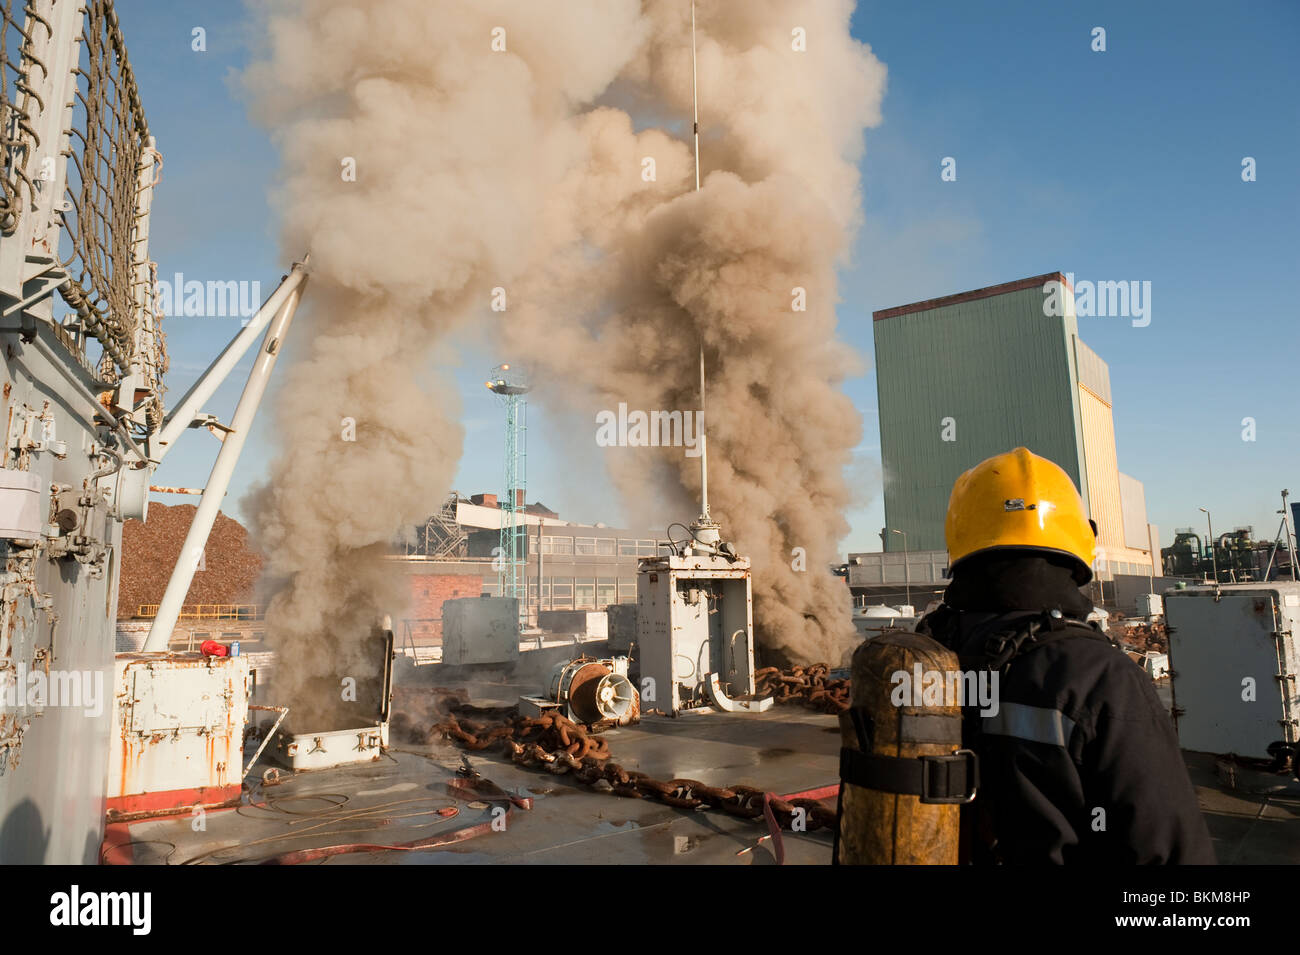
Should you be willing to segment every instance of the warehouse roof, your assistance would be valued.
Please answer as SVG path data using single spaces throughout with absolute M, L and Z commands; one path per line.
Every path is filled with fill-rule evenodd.
M 873 319 L 877 321 L 901 315 L 938 308 L 1042 286 L 1049 281 L 1060 281 L 1073 290 L 1065 275 L 1058 271 L 974 290 L 877 311 L 873 312 Z

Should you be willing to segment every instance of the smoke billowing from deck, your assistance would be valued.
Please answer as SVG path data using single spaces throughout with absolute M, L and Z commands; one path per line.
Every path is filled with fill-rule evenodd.
M 275 395 L 276 461 L 248 507 L 274 592 L 267 620 L 283 658 L 310 680 L 347 675 L 354 641 L 382 613 L 402 614 L 408 582 L 378 561 L 398 529 L 432 513 L 449 489 L 463 444 L 454 397 L 431 382 L 430 357 L 455 326 L 471 317 L 510 337 L 510 360 L 532 363 L 537 399 L 562 401 L 594 427 L 594 410 L 626 401 L 631 407 L 695 409 L 697 347 L 702 336 L 710 373 L 708 417 L 711 504 L 725 531 L 755 562 L 755 609 L 761 640 L 798 658 L 825 657 L 831 635 L 851 630 L 843 585 L 825 572 L 846 529 L 844 467 L 859 436 L 858 415 L 837 386 L 853 365 L 835 338 L 836 269 L 847 249 L 859 206 L 857 167 L 863 127 L 876 121 L 884 70 L 848 33 L 851 0 L 700 0 L 698 21 L 704 190 L 691 193 L 689 4 L 683 0 L 312 0 L 255 0 L 268 42 L 244 77 L 254 114 L 273 133 L 283 164 L 275 190 L 286 258 L 312 252 L 312 277 L 289 345 L 295 357 Z M 610 457 L 611 475 L 642 517 L 688 521 L 697 511 L 698 460 L 658 449 L 621 449 Z M 507 312 L 488 311 L 492 288 L 506 289 Z M 806 290 L 806 311 L 792 310 L 795 287 Z M 793 570 L 794 548 L 803 548 L 806 570 Z
M 643 7 L 646 39 L 595 108 L 574 120 L 584 150 L 545 215 L 555 246 L 525 282 L 515 329 L 523 353 L 567 388 L 584 385 L 585 394 L 568 400 L 592 422 L 594 410 L 615 408 L 698 409 L 698 347 L 703 340 L 709 379 L 706 416 L 711 514 L 754 564 L 755 619 L 760 643 L 797 660 L 839 659 L 834 643 L 853 632 L 844 584 L 829 574 L 853 499 L 843 473 L 860 438 L 860 415 L 838 387 L 857 361 L 835 337 L 836 267 L 843 264 L 861 207 L 857 167 L 864 127 L 877 122 L 885 69 L 849 34 L 850 0 L 810 3 L 793 0 L 700 0 L 697 16 L 703 189 L 695 194 L 691 130 L 690 6 L 685 0 L 647 0 Z M 610 451 L 612 474 L 643 519 L 690 521 L 698 512 L 699 460 L 672 448 Z M 535 375 L 539 397 L 553 391 Z M 646 182 L 647 160 L 653 160 L 655 179 Z
M 279 448 L 267 483 L 253 493 L 249 509 L 273 589 L 266 625 L 279 650 L 281 686 L 329 683 L 370 672 L 359 641 L 383 612 L 399 617 L 409 599 L 407 579 L 379 558 L 402 527 L 422 520 L 445 500 L 461 453 L 462 433 L 453 390 L 432 387 L 429 359 L 452 325 L 486 304 L 492 287 L 507 287 L 526 261 L 551 169 L 564 155 L 565 120 L 578 102 L 603 90 L 635 45 L 636 2 L 492 3 L 415 0 L 314 0 L 255 3 L 265 22 L 267 45 L 244 78 L 255 115 L 272 133 L 283 163 L 276 189 L 286 258 L 312 252 L 311 280 L 290 344 L 297 355 L 275 396 L 274 422 Z M 328 694 L 302 694 L 292 722 L 307 729 L 333 720 Z M 509 47 L 537 50 L 533 59 L 491 51 L 492 29 L 505 23 Z

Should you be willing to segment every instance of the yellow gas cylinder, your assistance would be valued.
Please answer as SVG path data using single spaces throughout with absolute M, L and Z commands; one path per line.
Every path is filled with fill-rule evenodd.
M 974 755 L 961 749 L 961 684 L 958 657 L 928 636 L 902 631 L 886 631 L 861 645 L 853 654 L 851 676 L 851 709 L 840 717 L 842 734 L 840 817 L 836 843 L 837 864 L 958 864 L 960 805 L 973 799 L 979 769 Z

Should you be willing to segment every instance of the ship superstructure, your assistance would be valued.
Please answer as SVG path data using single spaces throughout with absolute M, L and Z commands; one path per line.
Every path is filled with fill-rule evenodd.
M 162 423 L 166 353 L 154 306 L 154 267 L 149 258 L 149 214 L 160 165 L 112 4 L 103 0 L 35 0 L 22 8 L 10 3 L 3 7 L 3 176 L 0 184 L 0 333 L 3 339 L 2 419 L 6 429 L 0 469 L 0 547 L 4 559 L 0 653 L 0 860 L 7 862 L 94 862 L 102 830 L 110 721 L 119 550 L 123 520 L 145 517 L 151 475 L 150 446 Z

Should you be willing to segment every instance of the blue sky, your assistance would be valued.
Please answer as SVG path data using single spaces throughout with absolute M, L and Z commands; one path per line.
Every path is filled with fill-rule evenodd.
M 845 385 L 865 421 L 858 476 L 875 474 L 879 454 L 871 311 L 1060 269 L 1081 279 L 1151 281 L 1151 323 L 1139 329 L 1123 318 L 1080 318 L 1080 336 L 1110 364 L 1120 468 L 1146 484 L 1149 517 L 1169 543 L 1174 527 L 1201 523 L 1200 504 L 1212 508 L 1216 530 L 1252 523 L 1258 536 L 1274 535 L 1281 487 L 1300 492 L 1295 282 L 1300 251 L 1300 59 L 1300 4 L 1281 2 L 1237 6 L 1196 3 L 920 4 L 866 2 L 855 14 L 852 30 L 890 69 L 881 125 L 865 134 L 863 229 L 841 281 L 840 335 L 863 355 L 864 374 Z M 249 123 L 230 75 L 247 61 L 251 26 L 240 5 L 119 0 L 119 11 L 150 123 L 167 164 L 154 206 L 151 247 L 162 277 L 260 281 L 267 295 L 284 269 L 268 202 L 277 159 L 266 134 Z M 486 367 L 518 357 L 464 349 L 434 358 L 460 381 L 467 446 L 455 486 L 464 493 L 499 490 L 502 483 L 503 414 L 481 386 Z M 533 406 L 529 416 L 529 499 L 541 499 L 569 519 L 621 523 L 617 500 L 608 487 L 578 484 L 563 452 L 566 427 Z M 169 398 L 174 403 L 239 326 L 232 318 L 176 318 L 166 324 L 172 361 Z M 218 445 L 206 432 L 191 432 L 158 472 L 157 483 L 203 486 Z M 878 550 L 883 511 L 878 480 L 865 482 L 842 550 Z M 226 509 L 239 517 L 238 498 L 266 470 L 277 440 L 264 415 L 247 448 Z M 227 419 L 242 387 L 245 363 L 208 408 Z M 957 181 L 940 181 L 940 160 L 957 160 Z M 1258 181 L 1242 182 L 1241 161 L 1256 158 Z M 191 51 L 191 30 L 205 28 L 207 52 Z M 1106 53 L 1090 49 L 1096 26 L 1106 29 Z M 1256 441 L 1242 441 L 1242 418 L 1256 419 Z

